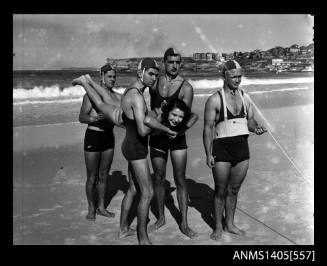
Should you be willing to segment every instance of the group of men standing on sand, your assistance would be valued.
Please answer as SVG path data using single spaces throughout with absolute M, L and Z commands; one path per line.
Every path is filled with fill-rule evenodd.
M 173 169 L 174 180 L 177 188 L 177 197 L 181 218 L 179 226 L 182 233 L 193 239 L 198 234 L 189 227 L 187 215 L 188 207 L 188 194 L 186 182 L 187 145 L 185 132 L 197 122 L 199 116 L 191 111 L 194 93 L 193 88 L 180 74 L 182 55 L 173 48 L 168 48 L 163 55 L 164 74 L 159 76 L 160 67 L 153 58 L 144 58 L 138 63 L 137 78 L 127 88 L 122 95 L 112 90 L 116 80 L 116 70 L 108 63 L 101 68 L 101 85 L 95 83 L 88 74 L 73 80 L 73 85 L 81 85 L 86 90 L 80 112 L 79 121 L 88 124 L 84 140 L 84 150 L 87 173 L 86 192 L 88 203 L 88 212 L 86 219 L 95 220 L 96 214 L 114 218 L 114 213 L 107 211 L 104 204 L 107 179 L 113 158 L 115 142 L 113 131 L 115 125 L 126 129 L 126 134 L 122 144 L 121 151 L 128 163 L 129 188 L 122 201 L 121 208 L 119 238 L 136 234 L 140 245 L 152 244 L 148 236 L 147 226 L 150 204 L 153 198 L 157 206 L 159 215 L 157 221 L 149 226 L 150 230 L 156 230 L 165 225 L 165 216 L 164 212 L 166 168 L 169 150 Z M 249 96 L 239 88 L 243 70 L 235 60 L 224 62 L 223 72 L 224 86 L 208 98 L 205 107 L 203 137 L 207 165 L 212 169 L 215 187 L 214 198 L 214 209 L 215 231 L 209 236 L 216 241 L 221 237 L 223 230 L 242 236 L 245 232 L 235 226 L 234 219 L 238 192 L 247 172 L 249 164 L 248 136 L 250 131 L 260 136 L 267 130 L 256 122 Z M 128 217 L 136 194 L 140 194 L 137 209 L 137 226 L 136 231 L 129 226 Z M 150 146 L 150 155 L 154 176 L 152 181 L 147 157 Z M 149 87 L 150 101 L 149 111 L 143 93 Z

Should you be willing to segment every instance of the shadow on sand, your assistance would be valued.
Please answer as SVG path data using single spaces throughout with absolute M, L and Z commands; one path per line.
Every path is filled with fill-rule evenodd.
M 207 185 L 202 183 L 198 183 L 196 182 L 192 179 L 186 179 L 187 187 L 188 187 L 189 201 L 189 207 L 193 207 L 198 211 L 199 211 L 203 220 L 214 230 L 215 230 L 215 223 L 213 213 L 213 204 L 214 190 L 212 189 Z
M 171 194 L 176 188 L 172 187 L 171 186 L 169 181 L 165 180 L 165 187 L 166 191 L 165 200 L 165 205 L 168 209 L 179 226 L 180 225 L 182 218 L 181 220 L 181 215 L 179 209 L 175 206 L 174 201 L 174 200 Z M 137 208 L 139 201 L 139 195 L 138 193 L 133 201 L 133 204 L 130 211 L 128 221 L 129 219 L 129 224 L 131 224 L 137 215 Z M 159 215 L 157 205 L 154 199 L 151 201 L 150 210 L 158 220 Z M 138 190 L 137 182 L 136 185 L 136 189 Z M 147 222 L 149 223 L 150 219 L 148 218 Z M 152 176 L 153 179 L 153 173 L 151 176 Z
M 201 183 L 196 182 L 192 179 L 186 179 L 187 187 L 188 187 L 189 201 L 188 206 L 194 208 L 199 211 L 203 220 L 214 230 L 215 224 L 213 217 L 213 201 L 214 191 L 208 185 Z M 121 171 L 113 171 L 111 175 L 109 175 L 107 182 L 107 189 L 105 201 L 105 207 L 107 208 L 115 195 L 121 190 L 124 194 L 127 192 L 129 185 L 126 175 L 123 175 Z M 171 186 L 171 183 L 167 180 L 165 180 L 165 207 L 168 209 L 178 225 L 179 227 L 181 223 L 181 214 L 179 210 L 175 204 L 172 194 L 177 188 Z M 131 224 L 137 215 L 137 208 L 139 201 L 139 194 L 137 194 L 134 199 L 129 215 L 129 224 Z M 157 204 L 153 198 L 150 207 L 151 211 L 158 220 L 158 216 L 159 217 Z
M 107 187 L 105 199 L 105 207 L 106 209 L 109 205 L 114 196 L 119 192 L 117 191 L 121 191 L 125 194 L 127 192 L 129 185 L 126 175 L 123 175 L 121 171 L 113 171 L 111 175 L 108 176 L 107 183 Z

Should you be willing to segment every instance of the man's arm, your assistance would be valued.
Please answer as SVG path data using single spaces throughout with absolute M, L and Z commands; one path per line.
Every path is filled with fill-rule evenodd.
M 255 120 L 254 115 L 252 101 L 250 100 L 250 96 L 248 96 L 245 92 L 244 95 L 245 105 L 247 106 L 248 116 L 248 128 L 250 132 L 254 132 L 256 135 L 260 135 L 266 132 L 267 132 L 267 130 L 264 126 L 257 124 L 259 123 Z
M 86 93 L 83 98 L 82 104 L 80 110 L 79 117 L 79 121 L 80 123 L 91 124 L 98 122 L 101 118 L 104 119 L 100 116 L 92 116 L 89 114 L 92 108 L 92 105 Z
M 206 155 L 206 162 L 209 167 L 209 168 L 213 168 L 215 165 L 215 161 L 212 155 L 213 132 L 216 117 L 219 112 L 220 100 L 216 95 L 211 95 L 208 99 L 205 105 L 204 118 L 203 138 L 203 142 Z
M 196 113 L 190 113 L 190 116 L 187 122 L 186 121 L 186 125 L 180 130 L 179 129 L 178 135 L 182 135 L 185 134 L 186 131 L 190 128 L 198 121 L 199 117 Z
M 193 99 L 194 95 L 193 88 L 189 82 L 185 81 L 182 88 L 183 92 L 181 99 L 182 100 L 183 100 L 190 109 L 191 110 Z
M 110 94 L 108 93 L 106 89 L 95 82 L 93 80 L 90 76 L 91 75 L 87 75 L 89 74 L 85 75 L 87 81 L 90 86 L 95 90 L 105 103 L 114 105 L 115 106 L 120 106 L 121 97 L 120 96 L 119 101 L 116 101 L 118 100 L 112 98 Z M 119 95 L 121 94 L 116 93 Z
M 247 112 L 248 112 L 247 116 L 248 122 L 248 128 L 250 132 L 254 132 L 255 134 L 260 135 L 266 132 L 267 131 L 265 127 L 263 126 L 258 124 L 254 117 L 253 107 L 252 102 L 247 94 L 244 94 L 245 103 L 247 107 Z
M 102 99 L 98 94 L 93 87 L 90 86 L 86 79 L 87 78 L 82 77 L 78 82 L 85 90 L 86 91 L 88 96 L 93 103 L 94 103 L 98 110 L 100 110 L 103 114 L 104 118 L 105 118 L 111 122 L 118 126 L 123 126 L 122 115 L 122 111 L 120 107 L 116 107 L 115 105 L 104 103 Z
M 152 116 L 150 115 L 146 116 L 145 114 L 146 108 L 143 97 L 137 93 L 133 93 L 135 94 L 130 96 L 134 97 L 132 99 L 132 107 L 135 121 L 136 121 L 137 128 L 139 135 L 144 136 L 148 135 L 151 131 L 151 129 L 156 129 L 161 130 L 168 133 L 169 134 L 175 134 L 176 136 L 176 132 L 171 131 L 169 128 L 163 125 L 159 122 Z

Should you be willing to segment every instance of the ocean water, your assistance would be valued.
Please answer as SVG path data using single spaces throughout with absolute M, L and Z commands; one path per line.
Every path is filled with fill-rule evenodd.
M 75 78 L 83 74 L 89 73 L 96 82 L 99 82 L 99 73 L 95 71 L 91 72 L 66 70 L 59 70 L 55 71 L 13 71 L 13 126 L 36 125 L 78 121 L 78 115 L 83 96 L 85 92 L 81 86 L 72 86 L 71 81 Z M 313 73 L 283 73 L 279 74 L 263 73 L 243 76 L 241 86 L 248 93 L 259 108 L 266 108 L 277 107 L 281 105 L 285 106 L 297 104 L 313 104 L 314 77 Z M 190 83 L 194 89 L 194 104 L 198 101 L 202 102 L 224 84 L 214 73 L 192 73 L 192 75 L 183 75 Z M 122 94 L 135 77 L 135 73 L 118 73 L 114 90 Z M 145 93 L 147 102 L 149 102 L 149 95 Z

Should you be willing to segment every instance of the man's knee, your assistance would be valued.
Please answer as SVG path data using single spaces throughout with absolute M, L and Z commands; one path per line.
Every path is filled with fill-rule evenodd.
M 144 192 L 143 190 L 143 193 L 141 195 L 141 197 L 145 200 L 149 202 L 151 201 L 154 195 L 154 192 L 152 187 L 147 188 Z
M 94 184 L 98 181 L 99 177 L 98 175 L 88 175 L 87 178 L 87 183 L 92 184 Z
M 182 188 L 186 187 L 186 178 L 184 174 L 182 173 L 183 174 L 178 174 L 174 176 L 175 184 L 177 187 Z
M 240 185 L 230 185 L 232 186 L 228 186 L 227 190 L 227 194 L 232 196 L 236 196 L 238 193 L 240 189 Z
M 165 173 L 164 171 L 162 172 L 156 172 L 154 175 L 154 183 L 155 185 L 159 185 L 163 186 L 165 182 Z
M 105 184 L 107 180 L 109 173 L 110 172 L 106 169 L 107 170 L 100 170 L 99 172 L 99 176 L 98 183 L 103 184 Z
M 216 197 L 222 198 L 226 196 L 227 194 L 227 188 L 224 186 L 215 185 L 215 189 L 214 193 Z

